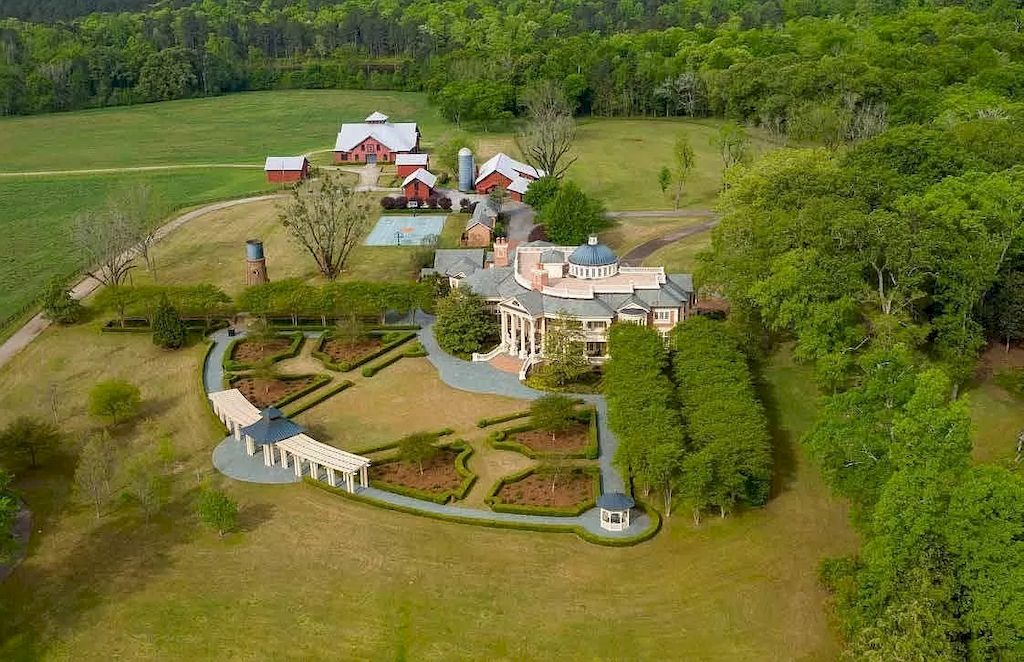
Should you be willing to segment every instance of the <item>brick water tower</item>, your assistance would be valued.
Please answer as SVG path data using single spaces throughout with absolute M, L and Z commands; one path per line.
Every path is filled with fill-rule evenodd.
M 267 283 L 268 279 L 266 264 L 262 241 L 255 239 L 251 239 L 246 242 L 246 260 L 247 264 L 246 281 L 246 285 L 249 286 Z

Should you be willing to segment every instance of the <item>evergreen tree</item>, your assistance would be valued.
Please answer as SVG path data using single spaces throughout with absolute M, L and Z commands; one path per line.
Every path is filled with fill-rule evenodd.
M 170 303 L 166 295 L 161 297 L 153 316 L 153 340 L 154 344 L 165 349 L 178 349 L 184 345 L 186 337 L 186 329 L 176 310 Z
M 466 356 L 486 349 L 486 344 L 497 339 L 498 327 L 494 315 L 488 312 L 482 298 L 464 287 L 452 290 L 448 295 L 438 301 L 436 308 L 436 320 L 433 328 L 438 343 L 443 350 L 458 356 Z
M 604 207 L 600 202 L 584 193 L 574 182 L 567 180 L 562 183 L 553 199 L 540 210 L 538 218 L 551 241 L 557 244 L 568 245 L 582 244 L 589 236 L 609 227 L 611 221 L 606 217 Z
M 63 324 L 73 324 L 81 319 L 83 311 L 80 301 L 72 297 L 62 279 L 55 277 L 49 283 L 43 298 L 43 308 L 46 315 L 50 320 Z

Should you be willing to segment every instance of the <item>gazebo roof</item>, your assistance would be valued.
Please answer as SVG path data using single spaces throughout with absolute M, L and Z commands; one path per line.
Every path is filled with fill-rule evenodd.
M 268 407 L 262 411 L 258 421 L 241 429 L 242 434 L 252 438 L 257 444 L 272 444 L 302 433 L 304 429 L 285 417 L 279 410 L 273 407 Z
M 636 504 L 635 500 L 631 497 L 621 492 L 611 492 L 599 496 L 597 500 L 597 506 L 602 509 L 614 511 L 624 511 L 633 508 Z

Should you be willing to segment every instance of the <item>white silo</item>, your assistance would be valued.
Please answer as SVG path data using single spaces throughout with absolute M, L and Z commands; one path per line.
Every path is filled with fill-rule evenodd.
M 459 150 L 458 154 L 459 182 L 458 187 L 460 191 L 465 192 L 472 191 L 474 187 L 475 171 L 474 157 L 472 151 L 465 147 Z

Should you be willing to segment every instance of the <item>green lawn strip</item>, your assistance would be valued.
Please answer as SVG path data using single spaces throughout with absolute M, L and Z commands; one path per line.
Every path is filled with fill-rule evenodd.
M 546 467 L 542 465 L 538 467 L 531 467 L 500 479 L 492 486 L 485 498 L 485 502 L 496 512 L 512 513 L 532 515 L 541 515 L 574 517 L 579 515 L 595 506 L 597 496 L 602 493 L 600 468 L 592 466 L 576 466 L 563 468 L 564 472 L 581 472 L 593 475 L 594 485 L 594 496 L 590 499 L 575 506 L 564 508 L 505 503 L 500 500 L 499 493 L 506 485 L 517 482 L 532 474 L 545 472 Z
M 473 447 L 462 439 L 437 447 L 443 450 L 453 450 L 458 452 L 454 460 L 456 471 L 463 479 L 458 487 L 442 492 L 432 492 L 372 479 L 369 484 L 375 488 L 444 505 L 450 501 L 464 499 L 478 477 L 467 466 L 468 459 L 474 451 Z M 379 466 L 390 462 L 401 461 L 397 457 L 377 463 Z
M 370 335 L 380 336 L 383 344 L 380 348 L 348 362 L 336 362 L 328 354 L 323 351 L 324 345 L 332 339 L 332 335 L 330 331 L 325 332 L 320 338 L 311 354 L 312 357 L 320 361 L 328 369 L 340 372 L 348 372 L 374 359 L 378 358 L 411 340 L 416 336 L 416 332 L 397 329 L 376 329 L 370 331 Z
M 351 493 L 343 489 L 331 486 L 307 476 L 303 479 L 306 484 L 366 505 L 407 514 L 421 516 L 448 522 L 493 528 L 552 533 L 573 533 L 585 541 L 600 545 L 614 547 L 628 547 L 649 540 L 661 530 L 662 520 L 660 513 L 643 503 L 638 502 L 638 506 L 648 515 L 649 523 L 645 529 L 634 536 L 613 538 L 596 535 L 583 527 L 571 524 L 560 525 L 531 522 L 527 520 L 513 521 L 475 518 L 414 508 L 383 501 L 357 493 Z
M 515 433 L 537 430 L 536 426 L 528 423 L 492 432 L 486 440 L 491 447 L 497 450 L 507 450 L 517 452 L 533 459 L 549 459 L 553 458 L 578 459 L 597 459 L 599 452 L 599 441 L 596 409 L 590 408 L 578 415 L 578 421 L 588 424 L 588 443 L 583 450 L 569 453 L 547 452 L 536 450 L 511 438 Z
M 255 363 L 246 363 L 234 360 L 232 357 L 236 348 L 242 343 L 247 341 L 252 342 L 249 338 L 242 336 L 231 341 L 225 352 L 222 365 L 225 371 L 232 372 L 250 370 L 257 367 Z M 297 356 L 305 339 L 304 333 L 299 332 L 278 335 L 283 338 L 290 338 L 291 342 L 288 348 L 265 359 L 270 363 L 274 363 Z
M 341 382 L 321 392 L 316 393 L 313 397 L 297 404 L 295 407 L 284 413 L 287 417 L 292 418 L 306 411 L 353 386 L 354 382 L 347 380 L 342 380 Z M 296 403 L 293 399 L 292 404 Z
M 422 358 L 427 356 L 427 352 L 423 346 L 418 342 L 401 352 L 389 357 L 378 363 L 371 366 L 364 367 L 361 372 L 362 376 L 369 379 L 382 370 L 404 358 Z
M 391 440 L 386 442 L 380 443 L 375 445 L 360 449 L 357 454 L 366 455 L 370 455 L 380 453 L 385 451 L 397 449 L 400 440 Z M 444 428 L 436 431 L 430 432 L 436 439 L 454 434 L 453 428 Z

